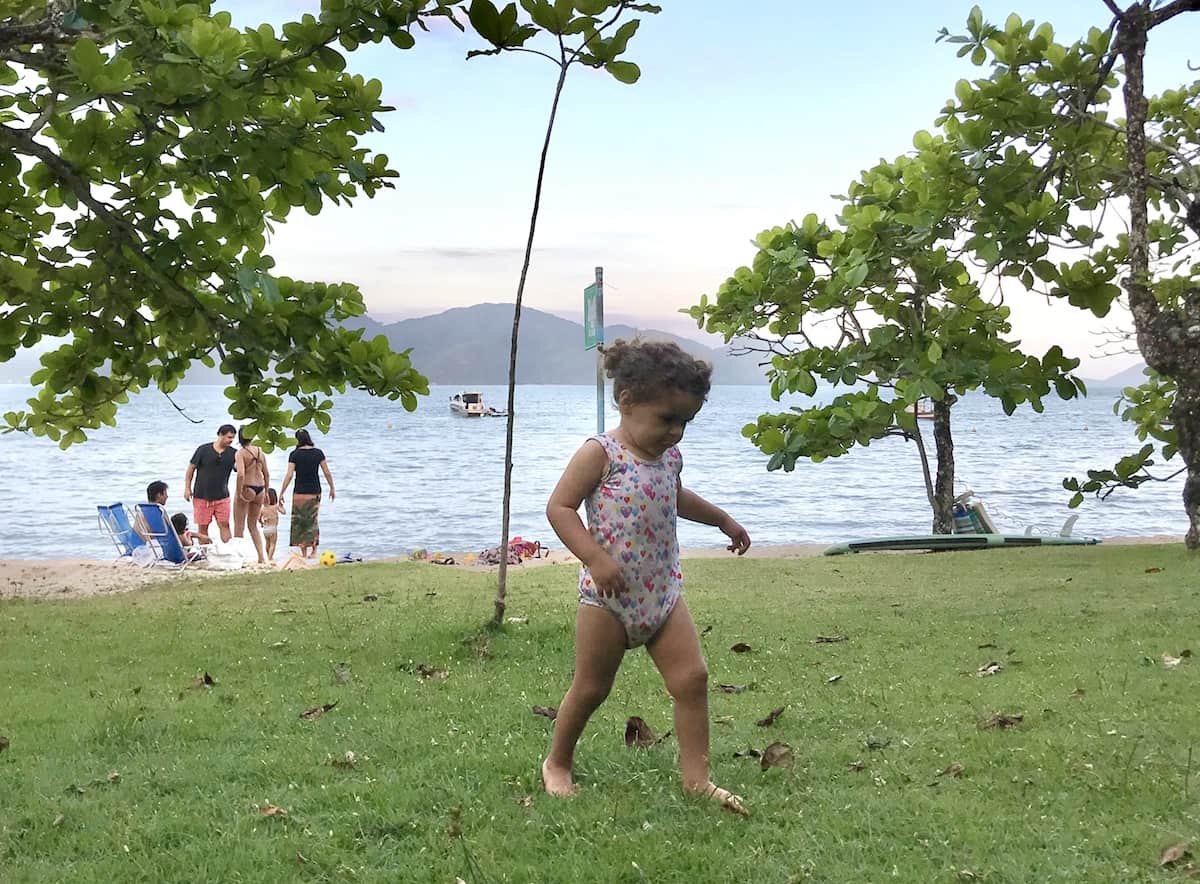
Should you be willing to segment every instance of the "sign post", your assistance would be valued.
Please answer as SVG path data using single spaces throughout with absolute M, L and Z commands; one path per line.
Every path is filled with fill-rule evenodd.
M 584 319 L 585 349 L 593 349 L 604 343 L 603 280 L 603 267 L 595 267 L 595 283 L 584 289 Z M 597 350 L 597 433 L 604 433 L 605 397 L 605 375 L 603 365 L 603 354 Z

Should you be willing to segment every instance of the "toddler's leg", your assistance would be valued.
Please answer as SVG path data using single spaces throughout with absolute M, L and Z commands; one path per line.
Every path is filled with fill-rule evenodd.
M 573 756 L 576 744 L 590 717 L 608 695 L 625 651 L 625 629 L 608 610 L 589 605 L 579 605 L 576 624 L 576 663 L 573 681 L 559 708 L 554 727 L 551 751 L 542 766 L 545 789 L 549 794 L 566 797 L 575 791 L 572 776 Z
M 748 814 L 738 797 L 712 783 L 710 779 L 709 754 L 708 672 L 700 647 L 696 629 L 685 601 L 681 598 L 664 625 L 647 646 L 650 656 L 663 677 L 666 686 L 674 701 L 675 729 L 680 749 L 680 765 L 684 791 L 711 797 L 733 812 Z

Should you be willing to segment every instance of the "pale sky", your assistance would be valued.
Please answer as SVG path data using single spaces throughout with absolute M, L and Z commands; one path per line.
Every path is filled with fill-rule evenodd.
M 661 0 L 662 14 L 646 17 L 627 57 L 641 66 L 642 80 L 630 87 L 586 68 L 572 69 L 558 117 L 525 304 L 578 318 L 596 264 L 606 268 L 606 314 L 640 318 L 642 324 L 696 335 L 694 323 L 676 312 L 697 302 L 755 254 L 750 240 L 762 229 L 813 213 L 831 219 L 839 194 L 862 169 L 910 149 L 912 133 L 932 123 L 958 79 L 984 75 L 934 38 L 940 26 L 961 33 L 971 3 L 928 0 L 906 5 L 876 0 L 826 4 L 791 0 Z M 389 45 L 367 46 L 349 55 L 349 69 L 384 82 L 384 100 L 398 109 L 384 118 L 387 131 L 368 140 L 400 173 L 396 190 L 346 208 L 329 207 L 314 219 L 298 210 L 271 243 L 280 273 L 304 279 L 353 282 L 362 288 L 370 314 L 384 321 L 482 302 L 514 299 L 538 156 L 556 70 L 547 60 L 525 55 L 463 59 L 476 42 L 444 26 L 403 53 Z M 1135 361 L 1130 355 L 1097 361 L 1097 332 L 1122 323 L 1115 314 L 1104 320 L 1032 297 L 1011 299 L 1016 335 L 1038 356 L 1054 342 L 1084 360 L 1082 375 L 1105 378 Z M 1063 43 L 1110 21 L 1102 0 L 989 0 L 980 4 L 989 20 L 1000 24 L 1011 11 L 1052 23 Z M 1192 80 L 1187 61 L 1200 62 L 1198 17 L 1184 15 L 1153 33 L 1147 60 L 1148 88 L 1159 91 Z M 239 24 L 277 23 L 319 10 L 318 0 L 222 0 Z

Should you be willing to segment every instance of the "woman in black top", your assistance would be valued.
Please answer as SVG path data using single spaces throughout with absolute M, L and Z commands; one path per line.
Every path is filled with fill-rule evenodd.
M 322 492 L 319 471 L 323 472 L 329 487 L 329 496 L 331 501 L 335 499 L 334 483 L 324 453 L 316 448 L 307 430 L 302 429 L 295 432 L 298 445 L 289 455 L 287 471 L 280 492 L 281 499 L 294 478 L 296 483 L 292 501 L 292 509 L 290 529 L 290 546 L 299 547 L 302 556 L 307 557 L 314 555 L 319 544 L 319 511 Z

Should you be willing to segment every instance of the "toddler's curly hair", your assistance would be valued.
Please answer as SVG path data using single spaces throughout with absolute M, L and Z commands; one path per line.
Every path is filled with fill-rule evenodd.
M 675 390 L 706 398 L 710 390 L 713 366 L 706 361 L 694 358 L 675 343 L 637 339 L 630 341 L 619 339 L 612 344 L 601 348 L 605 372 L 613 381 L 613 399 L 618 400 L 622 392 L 628 390 L 635 402 L 648 401 Z

